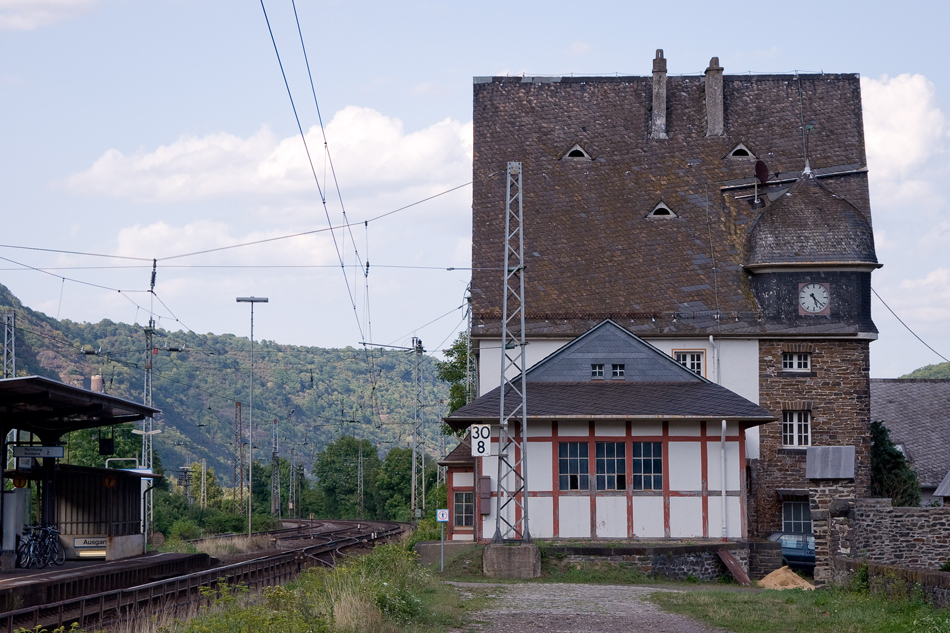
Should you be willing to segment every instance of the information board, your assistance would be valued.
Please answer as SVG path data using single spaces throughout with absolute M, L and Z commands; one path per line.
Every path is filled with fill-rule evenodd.
M 491 447 L 492 425 L 484 424 L 473 424 L 471 427 L 471 442 L 472 456 L 476 457 L 487 456 L 491 455 Z

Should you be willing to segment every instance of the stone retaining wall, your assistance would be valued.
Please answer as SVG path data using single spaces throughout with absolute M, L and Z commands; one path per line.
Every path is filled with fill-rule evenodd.
M 705 581 L 716 581 L 723 576 L 731 576 L 730 572 L 718 557 L 717 550 L 724 549 L 729 551 L 737 560 L 744 571 L 749 572 L 750 552 L 749 543 L 713 543 L 701 545 L 622 547 L 548 546 L 544 548 L 545 555 L 553 557 L 562 557 L 571 562 L 606 562 L 633 567 L 642 573 L 655 577 L 662 577 L 677 580 L 684 580 L 690 577 Z
M 863 567 L 867 566 L 868 584 L 869 590 L 875 593 L 883 593 L 893 598 L 913 597 L 919 592 L 926 600 L 938 608 L 950 607 L 950 573 L 917 569 L 910 569 L 903 567 L 866 562 L 854 559 L 837 558 L 834 565 L 841 575 L 851 577 Z

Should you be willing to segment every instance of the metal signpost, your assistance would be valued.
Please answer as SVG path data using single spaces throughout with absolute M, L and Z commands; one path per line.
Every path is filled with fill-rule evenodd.
M 441 537 L 440 568 L 440 572 L 444 572 L 444 555 L 445 533 L 445 525 L 449 520 L 449 509 L 437 509 L 436 514 L 436 520 L 440 523 Z

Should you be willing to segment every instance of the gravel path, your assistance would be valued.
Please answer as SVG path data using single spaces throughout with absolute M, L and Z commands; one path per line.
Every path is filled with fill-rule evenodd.
M 498 601 L 493 600 L 487 608 L 473 614 L 475 622 L 464 629 L 453 629 L 453 633 L 614 633 L 640 632 L 661 633 L 715 633 L 723 629 L 709 629 L 684 616 L 665 613 L 645 598 L 652 592 L 669 590 L 650 587 L 573 584 L 504 584 L 452 583 L 463 595 L 484 597 L 496 596 Z

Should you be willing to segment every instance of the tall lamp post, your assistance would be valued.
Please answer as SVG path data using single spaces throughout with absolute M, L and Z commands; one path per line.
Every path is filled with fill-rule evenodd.
M 248 536 L 252 536 L 252 502 L 253 430 L 253 341 L 254 303 L 267 303 L 269 298 L 263 297 L 252 297 L 237 297 L 236 302 L 250 304 L 250 363 L 248 429 L 248 454 L 249 458 L 248 471 Z

